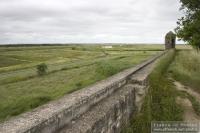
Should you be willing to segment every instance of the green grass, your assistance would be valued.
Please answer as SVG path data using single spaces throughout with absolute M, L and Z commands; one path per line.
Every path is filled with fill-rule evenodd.
M 98 45 L 93 46 L 81 45 L 70 45 L 66 46 L 47 46 L 15 47 L 0 47 L 0 56 L 7 58 L 15 58 L 19 61 L 23 61 L 20 63 L 11 64 L 4 66 L 0 67 L 0 121 L 6 120 L 13 116 L 15 116 L 39 106 L 48 102 L 52 100 L 58 99 L 64 95 L 80 89 L 94 83 L 98 81 L 106 78 L 120 71 L 133 66 L 145 60 L 163 50 L 163 46 L 151 45 L 146 46 L 146 45 L 138 47 L 137 45 L 129 46 L 130 45 L 122 46 L 113 46 L 113 50 L 108 49 L 104 49 Z M 38 76 L 36 66 L 42 63 L 47 64 L 48 68 L 47 74 L 43 76 Z M 0 60 L 0 63 L 4 63 L 4 62 Z
M 21 64 L 26 62 L 27 61 L 22 61 L 15 58 L 3 56 L 0 55 L 0 68 L 3 67 L 8 67 L 9 66 Z
M 134 116 L 131 122 L 131 126 L 124 131 L 124 132 L 129 133 L 134 133 L 132 132 L 139 133 L 147 133 L 151 131 L 151 121 L 181 121 L 182 119 L 183 111 L 181 108 L 181 106 L 177 105 L 175 101 L 176 101 L 177 93 L 178 92 L 172 82 L 172 81 L 169 80 L 167 70 L 170 64 L 173 60 L 175 56 L 175 51 L 169 51 L 158 63 L 156 67 L 152 73 L 150 74 L 149 81 L 149 86 L 148 93 L 145 98 L 141 111 L 138 115 Z
M 194 50 L 180 50 L 182 51 L 177 51 L 177 54 L 174 61 L 171 65 L 169 71 L 174 79 L 180 82 L 185 85 L 190 87 L 195 90 L 195 91 L 200 93 L 200 53 Z

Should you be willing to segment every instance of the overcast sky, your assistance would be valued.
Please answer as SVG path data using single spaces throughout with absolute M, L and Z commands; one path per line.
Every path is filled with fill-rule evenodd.
M 173 30 L 176 26 L 176 21 L 181 15 L 179 11 L 180 5 L 178 0 L 0 0 L 0 44 L 15 43 L 103 43 L 163 43 L 165 34 L 170 30 Z

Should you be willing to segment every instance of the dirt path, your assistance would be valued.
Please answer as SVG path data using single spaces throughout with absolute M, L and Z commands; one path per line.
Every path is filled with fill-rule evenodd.
M 184 121 L 199 121 L 200 119 L 200 118 L 195 112 L 192 106 L 192 104 L 189 99 L 185 98 L 177 97 L 176 102 L 182 106 L 184 110 L 184 116 L 183 117 Z
M 179 82 L 175 81 L 174 83 L 177 89 L 181 91 L 185 91 L 189 94 L 193 96 L 197 101 L 200 101 L 200 94 L 197 92 L 196 92 L 192 89 L 183 85 Z
M 196 114 L 194 109 L 193 108 L 192 104 L 189 99 L 185 98 L 177 97 L 176 102 L 182 106 L 184 110 L 184 115 L 183 117 L 184 121 L 200 121 L 200 116 L 199 116 Z M 190 88 L 187 87 L 183 85 L 179 82 L 175 81 L 174 83 L 176 87 L 179 91 L 185 91 L 191 95 L 195 98 L 196 98 L 196 100 L 200 101 L 200 94 L 196 92 Z

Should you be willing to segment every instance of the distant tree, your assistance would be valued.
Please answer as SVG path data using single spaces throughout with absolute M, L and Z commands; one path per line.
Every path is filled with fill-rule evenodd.
M 180 9 L 181 10 L 184 12 L 184 17 L 180 18 L 177 23 L 178 25 L 178 26 L 175 30 L 177 34 L 177 36 L 188 44 L 193 46 L 194 47 L 198 49 L 200 49 L 200 0 L 180 0 L 180 1 L 182 5 Z
M 44 63 L 37 65 L 37 71 L 38 75 L 42 76 L 43 75 L 47 74 L 47 70 L 48 68 L 46 64 Z
M 76 47 L 72 47 L 72 50 L 76 50 Z

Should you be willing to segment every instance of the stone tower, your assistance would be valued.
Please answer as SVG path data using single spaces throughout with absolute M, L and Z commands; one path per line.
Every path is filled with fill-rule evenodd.
M 165 48 L 166 50 L 169 49 L 175 48 L 176 40 L 176 35 L 171 31 L 167 33 L 165 37 Z

